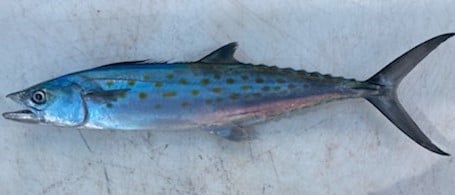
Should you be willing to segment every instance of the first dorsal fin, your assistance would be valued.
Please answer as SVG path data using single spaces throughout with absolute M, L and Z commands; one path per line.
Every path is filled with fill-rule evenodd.
M 139 60 L 137 61 L 129 61 L 119 62 L 103 65 L 95 68 L 99 69 L 108 68 L 119 66 L 129 65 L 140 64 L 146 63 L 149 60 Z
M 232 42 L 232 43 L 227 44 L 220 48 L 214 51 L 200 60 L 199 61 L 199 62 L 208 63 L 216 63 L 229 64 L 238 63 L 238 59 L 237 61 L 234 57 L 234 54 L 238 45 L 236 42 Z

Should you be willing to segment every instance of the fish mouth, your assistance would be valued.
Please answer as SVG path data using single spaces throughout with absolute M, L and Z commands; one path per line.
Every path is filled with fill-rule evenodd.
M 21 110 L 10 112 L 6 112 L 1 115 L 6 119 L 25 123 L 38 123 L 40 122 L 40 118 L 32 111 L 28 109 L 23 109 L 25 110 Z M 17 92 L 9 94 L 6 97 L 16 102 L 16 103 L 23 104 L 21 100 L 23 99 L 24 93 L 25 92 Z
M 39 118 L 36 114 L 29 110 L 18 110 L 20 111 L 6 112 L 1 115 L 6 119 L 7 119 L 20 122 L 29 123 L 39 123 L 40 119 Z

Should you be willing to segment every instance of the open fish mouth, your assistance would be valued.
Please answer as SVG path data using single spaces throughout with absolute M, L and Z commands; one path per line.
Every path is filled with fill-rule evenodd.
M 23 109 L 25 110 L 20 110 L 16 111 L 8 112 L 3 113 L 2 116 L 6 119 L 7 119 L 20 122 L 29 123 L 38 123 L 40 122 L 40 118 L 32 111 L 28 109 Z M 22 104 L 21 101 L 23 97 L 24 93 L 22 92 L 15 92 L 17 93 L 8 94 L 6 97 L 11 99 L 16 102 L 20 104 Z
M 29 110 L 18 110 L 20 111 L 6 112 L 1 115 L 6 119 L 7 119 L 20 122 L 31 123 L 39 123 L 40 119 L 39 118 L 36 114 Z

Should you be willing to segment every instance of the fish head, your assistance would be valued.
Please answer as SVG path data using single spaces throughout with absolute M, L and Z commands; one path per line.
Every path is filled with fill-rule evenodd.
M 4 118 L 20 122 L 29 123 L 41 123 L 52 124 L 58 126 L 78 126 L 83 124 L 87 115 L 86 110 L 85 102 L 82 96 L 81 89 L 78 85 L 65 79 L 56 79 L 38 84 L 24 90 L 9 94 L 6 97 L 11 99 L 17 103 L 26 107 L 26 109 L 12 112 L 3 113 Z

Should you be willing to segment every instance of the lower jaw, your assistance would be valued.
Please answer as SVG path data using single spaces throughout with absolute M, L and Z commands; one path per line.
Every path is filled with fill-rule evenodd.
M 11 112 L 6 112 L 1 115 L 6 119 L 15 121 L 19 122 L 28 123 L 39 123 L 39 119 L 38 118 L 34 113 L 29 110 L 21 110 L 17 111 Z

